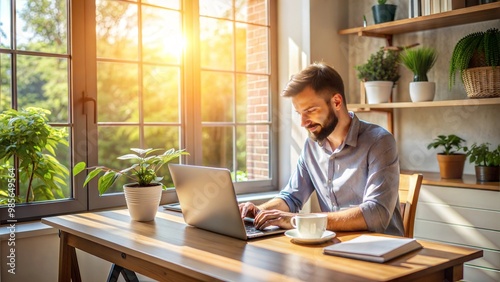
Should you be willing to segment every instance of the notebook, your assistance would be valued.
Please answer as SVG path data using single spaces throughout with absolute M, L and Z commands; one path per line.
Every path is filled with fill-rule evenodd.
M 195 227 L 225 235 L 244 240 L 275 234 L 283 233 L 287 230 L 273 226 L 269 227 L 264 230 L 259 230 L 255 228 L 251 219 L 246 220 L 242 220 L 239 210 L 236 195 L 230 173 L 229 169 L 198 166 L 174 164 L 169 164 L 168 166 L 172 177 L 183 216 L 186 223 Z
M 325 254 L 340 256 L 345 257 L 382 263 L 423 247 L 414 238 L 400 238 L 379 236 L 367 235 L 362 235 L 360 236 L 348 241 L 339 243 L 325 247 L 323 250 Z

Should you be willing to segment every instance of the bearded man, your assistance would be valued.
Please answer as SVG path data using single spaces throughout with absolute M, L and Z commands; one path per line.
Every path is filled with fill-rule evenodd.
M 353 112 L 348 111 L 342 78 L 333 68 L 323 63 L 315 63 L 293 76 L 283 91 L 281 96 L 290 98 L 295 109 L 301 118 L 301 126 L 307 130 L 309 135 L 302 150 L 295 170 L 286 186 L 280 192 L 278 196 L 263 204 L 258 206 L 250 202 L 240 204 L 241 217 L 253 217 L 255 226 L 260 229 L 273 225 L 288 229 L 292 228 L 290 221 L 302 208 L 313 192 L 316 191 L 321 211 L 328 214 L 327 229 L 334 231 L 367 231 L 403 236 L 404 230 L 400 211 L 398 191 L 400 170 L 396 142 L 392 134 L 380 126 L 360 120 Z

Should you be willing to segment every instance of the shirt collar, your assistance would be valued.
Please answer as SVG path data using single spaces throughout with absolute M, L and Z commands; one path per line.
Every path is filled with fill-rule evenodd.
M 349 114 L 352 118 L 348 133 L 344 142 L 346 146 L 347 145 L 354 147 L 356 147 L 360 128 L 360 122 L 358 118 L 354 113 L 350 111 Z

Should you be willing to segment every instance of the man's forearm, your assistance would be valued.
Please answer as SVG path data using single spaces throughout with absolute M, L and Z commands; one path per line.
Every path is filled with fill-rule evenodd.
M 270 210 L 274 209 L 283 211 L 288 212 L 290 211 L 288 206 L 285 201 L 280 198 L 274 198 L 258 206 L 259 210 Z
M 327 229 L 335 231 L 360 231 L 367 230 L 367 225 L 364 219 L 361 209 L 358 207 L 353 208 L 337 212 L 328 213 L 328 222 Z

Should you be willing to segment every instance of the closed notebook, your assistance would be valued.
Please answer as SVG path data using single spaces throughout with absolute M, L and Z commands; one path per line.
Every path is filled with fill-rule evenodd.
M 382 263 L 412 251 L 423 247 L 413 238 L 398 238 L 378 236 L 368 235 L 362 235 L 349 241 L 338 243 L 324 248 L 324 253 L 326 254 L 369 261 Z

